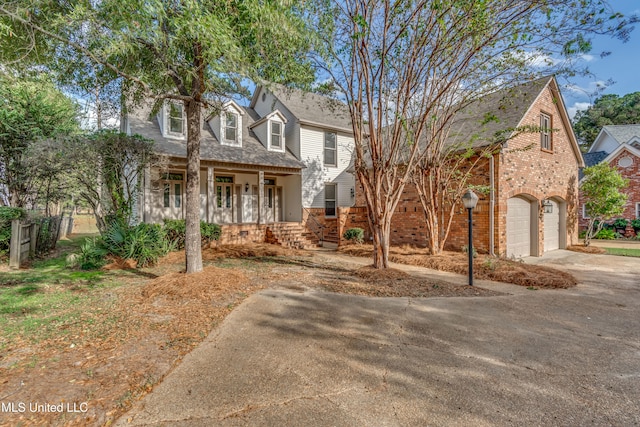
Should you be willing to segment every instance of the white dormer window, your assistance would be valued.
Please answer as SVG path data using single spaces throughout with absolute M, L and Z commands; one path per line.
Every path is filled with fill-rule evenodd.
M 167 107 L 167 125 L 168 134 L 174 136 L 178 136 L 182 137 L 185 133 L 185 122 L 183 105 L 178 103 L 170 102 Z
M 269 120 L 269 135 L 268 148 L 273 151 L 284 151 L 284 137 L 283 133 L 284 127 L 283 123 L 277 120 Z
M 224 137 L 226 141 L 230 143 L 237 144 L 238 136 L 238 115 L 234 113 L 228 112 L 225 115 L 225 130 Z

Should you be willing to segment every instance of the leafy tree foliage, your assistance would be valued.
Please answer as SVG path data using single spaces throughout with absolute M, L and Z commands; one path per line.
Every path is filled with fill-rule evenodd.
M 585 209 L 586 213 L 589 217 L 587 230 L 584 240 L 584 245 L 589 246 L 591 239 L 601 231 L 605 222 L 613 217 L 623 213 L 628 196 L 620 191 L 628 186 L 628 180 L 622 177 L 620 173 L 613 167 L 607 163 L 604 162 L 584 169 L 584 177 L 581 183 L 580 190 L 585 200 Z
M 141 187 L 142 178 L 147 167 L 161 165 L 162 157 L 153 154 L 153 142 L 136 135 L 132 136 L 108 130 L 96 132 L 84 137 L 67 140 L 64 145 L 59 147 L 59 155 L 65 159 L 67 171 L 79 198 L 85 201 L 93 210 L 99 230 L 103 234 L 110 223 L 131 224 L 134 207 L 137 200 L 136 196 Z
M 0 186 L 0 194 L 5 204 L 16 207 L 23 207 L 33 200 L 39 180 L 47 174 L 43 168 L 56 167 L 47 161 L 56 161 L 51 159 L 34 162 L 33 158 L 28 159 L 29 149 L 39 141 L 65 137 L 78 133 L 79 129 L 77 118 L 78 109 L 76 104 L 58 90 L 52 83 L 42 79 L 36 80 L 23 78 L 4 73 L 0 78 Z
M 614 12 L 606 0 L 483 1 L 433 0 L 383 2 L 375 0 L 327 0 L 318 4 L 316 27 L 324 29 L 318 60 L 345 98 L 349 107 L 355 140 L 354 168 L 362 187 L 367 206 L 374 247 L 374 267 L 387 269 L 391 220 L 406 185 L 419 162 L 437 164 L 443 161 L 445 143 L 456 113 L 471 102 L 502 87 L 529 80 L 540 73 L 576 71 L 571 60 L 591 49 L 590 36 L 603 33 L 628 38 L 629 24 L 634 21 Z
M 615 125 L 636 124 L 640 123 L 640 92 L 634 92 L 621 97 L 615 94 L 610 94 L 604 95 L 595 100 L 594 104 L 585 110 L 578 112 L 574 119 L 573 128 L 584 152 L 589 150 L 603 126 L 610 125 Z
M 47 67 L 56 67 L 61 51 L 71 58 L 81 58 L 122 78 L 124 95 L 131 101 L 151 98 L 159 102 L 167 98 L 184 104 L 187 120 L 186 244 L 187 273 L 202 270 L 199 201 L 200 137 L 203 107 L 214 113 L 221 105 L 221 100 L 229 96 L 248 93 L 244 82 L 247 77 L 257 82 L 310 83 L 314 78 L 310 63 L 304 59 L 309 47 L 307 35 L 313 33 L 303 19 L 299 3 L 291 0 L 279 1 L 245 0 L 220 1 L 214 0 L 157 1 L 131 0 L 124 5 L 120 0 L 68 2 L 49 0 L 18 0 L 0 5 L 0 35 L 3 45 L 9 41 L 13 44 L 12 49 L 0 49 L 0 59 L 8 61 L 27 56 L 32 58 L 42 50 Z

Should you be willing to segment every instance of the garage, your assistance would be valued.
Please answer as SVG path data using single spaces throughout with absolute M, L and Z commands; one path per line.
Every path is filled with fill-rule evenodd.
M 560 248 L 560 207 L 558 203 L 552 200 L 547 200 L 548 205 L 545 207 L 544 220 L 544 252 L 555 250 Z
M 531 203 L 526 199 L 519 197 L 514 197 L 507 200 L 507 256 L 516 258 L 529 256 L 531 253 Z

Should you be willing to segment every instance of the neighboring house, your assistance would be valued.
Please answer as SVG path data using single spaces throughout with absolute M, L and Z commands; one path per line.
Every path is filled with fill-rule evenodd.
M 355 179 L 347 170 L 351 162 L 353 138 L 346 106 L 338 101 L 322 96 L 276 86 L 257 88 L 248 108 L 231 101 L 224 103 L 222 113 L 207 117 L 202 123 L 200 189 L 200 213 L 203 220 L 223 225 L 223 241 L 263 241 L 265 237 L 299 245 L 300 234 L 306 233 L 310 240 L 336 238 L 341 209 L 347 209 L 354 204 Z M 149 108 L 140 110 L 122 120 L 124 129 L 128 134 L 138 134 L 155 141 L 155 151 L 167 157 L 167 166 L 156 170 L 149 169 L 145 174 L 138 204 L 138 220 L 149 222 L 184 218 L 184 198 L 186 167 L 186 115 L 181 104 L 167 101 L 157 114 L 151 115 Z
M 510 257 L 539 256 L 548 251 L 569 246 L 577 241 L 578 168 L 584 165 L 555 77 L 547 77 L 523 85 L 493 93 L 472 104 L 457 115 L 451 132 L 457 141 L 473 141 L 473 147 L 479 150 L 494 144 L 497 153 L 477 165 L 472 184 L 488 186 L 491 194 L 482 195 L 474 213 L 474 247 L 481 251 Z M 392 220 L 392 244 L 424 245 L 426 240 L 423 210 L 415 190 L 409 184 Z M 468 242 L 467 215 L 462 206 L 456 212 L 446 245 L 448 249 L 458 250 Z M 521 131 L 496 139 L 496 135 L 511 129 L 521 129 L 527 126 L 542 129 L 548 128 L 552 131 Z
M 584 154 L 585 166 L 592 166 L 605 161 L 617 169 L 623 177 L 629 179 L 629 186 L 624 191 L 628 196 L 628 201 L 622 217 L 628 219 L 640 218 L 640 124 L 631 125 L 608 125 L 603 127 L 588 152 Z M 584 208 L 584 202 L 581 198 L 580 203 L 581 210 L 580 215 L 580 228 L 586 228 L 588 216 Z

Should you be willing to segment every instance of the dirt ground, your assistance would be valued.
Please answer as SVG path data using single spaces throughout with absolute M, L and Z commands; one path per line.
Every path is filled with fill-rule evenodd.
M 205 271 L 187 277 L 183 274 L 184 252 L 173 253 L 162 259 L 156 267 L 132 270 L 118 279 L 125 285 L 115 287 L 95 288 L 77 287 L 77 292 L 91 292 L 96 294 L 95 303 L 77 323 L 64 326 L 65 330 L 51 338 L 35 344 L 18 340 L 2 350 L 0 361 L 0 401 L 4 404 L 12 403 L 17 411 L 4 411 L 0 415 L 0 426 L 31 425 L 109 425 L 136 401 L 152 390 L 181 359 L 203 340 L 218 323 L 249 295 L 266 287 L 276 287 L 298 290 L 318 288 L 335 292 L 384 297 L 409 296 L 413 297 L 490 296 L 497 293 L 482 288 L 454 285 L 443 281 L 418 279 L 398 270 L 391 270 L 384 273 L 356 264 L 328 265 L 311 252 L 287 250 L 274 245 L 254 245 L 250 246 L 219 246 L 203 251 Z M 405 254 L 406 258 L 418 265 L 425 263 L 423 254 Z M 49 411 L 31 411 L 29 405 L 50 404 Z M 456 272 L 458 260 L 456 256 L 447 256 L 447 262 Z M 486 260 L 478 259 L 478 263 L 490 269 Z M 27 404 L 26 411 L 20 411 L 19 403 Z M 511 266 L 511 278 L 518 275 Z M 542 270 L 536 270 L 531 276 L 537 276 Z M 528 266 L 534 270 L 544 267 Z

